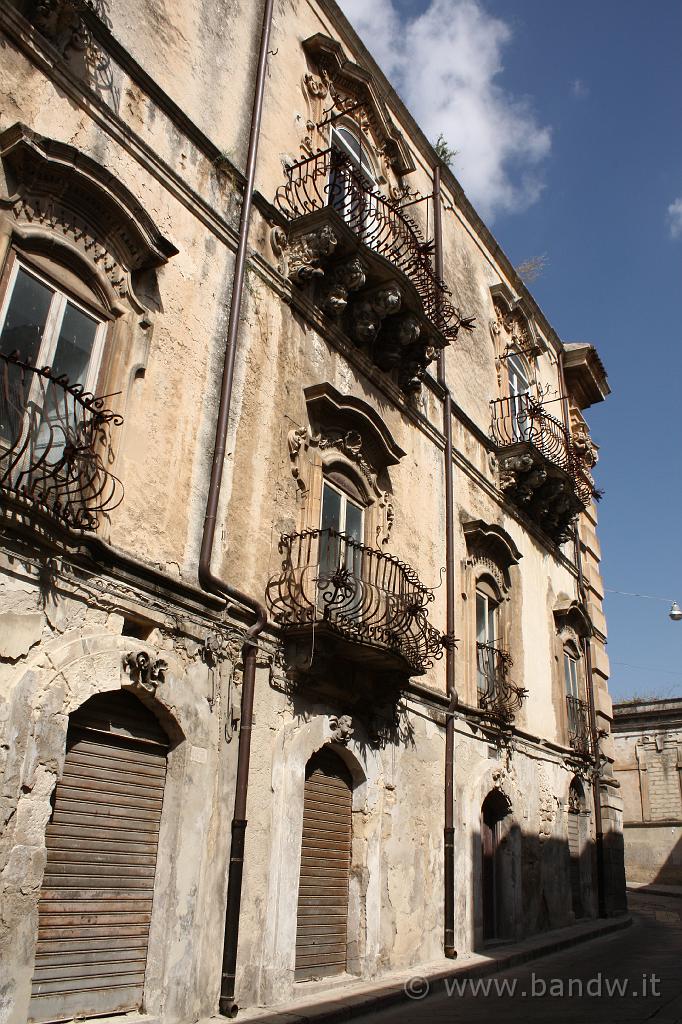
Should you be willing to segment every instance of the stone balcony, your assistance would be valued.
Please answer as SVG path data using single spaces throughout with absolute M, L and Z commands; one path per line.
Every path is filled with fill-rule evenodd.
M 287 183 L 278 189 L 274 202 L 288 223 L 287 229 L 273 228 L 272 244 L 282 270 L 294 284 L 305 290 L 312 302 L 344 332 L 382 371 L 393 375 L 400 388 L 408 394 L 419 389 L 425 369 L 443 347 L 455 338 L 460 328 L 471 329 L 474 321 L 462 317 L 452 303 L 447 289 L 434 270 L 433 243 L 424 239 L 416 222 L 405 211 L 405 205 L 373 188 L 346 157 L 330 148 L 289 167 Z
M 273 618 L 287 637 L 310 647 L 323 645 L 327 654 L 346 662 L 358 662 L 380 672 L 406 676 L 423 674 L 444 653 L 442 634 L 428 621 L 428 606 L 434 599 L 434 591 L 424 586 L 410 567 L 389 553 L 363 545 L 332 529 L 282 535 L 279 548 L 284 556 L 281 571 L 269 581 L 266 593 L 267 604 Z
M 575 439 L 560 421 L 549 413 L 542 403 L 527 395 L 492 401 L 491 437 L 497 447 L 500 487 L 508 498 L 557 543 L 564 543 L 571 535 L 571 529 L 577 515 L 588 507 L 596 491 L 590 471 L 597 459 L 589 439 Z

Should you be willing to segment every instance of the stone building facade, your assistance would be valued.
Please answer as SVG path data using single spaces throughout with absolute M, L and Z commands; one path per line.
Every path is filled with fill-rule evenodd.
M 623 802 L 625 859 L 627 881 L 682 885 L 682 698 L 656 700 L 637 700 L 614 705 L 613 733 L 615 755 L 614 776 L 620 785 Z
M 582 413 L 609 393 L 604 369 L 592 344 L 563 344 L 458 186 L 332 0 L 162 4 L 151 0 L 14 0 L 0 5 L 0 595 L 1 794 L 0 881 L 0 1019 L 50 1021 L 137 1009 L 169 1023 L 290 999 L 312 979 L 346 974 L 368 979 L 624 908 L 621 799 L 612 772 L 611 712 L 592 470 L 598 456 Z

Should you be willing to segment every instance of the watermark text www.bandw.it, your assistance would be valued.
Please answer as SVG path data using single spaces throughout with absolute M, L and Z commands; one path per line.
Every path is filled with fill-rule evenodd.
M 589 978 L 539 977 L 533 971 L 530 981 L 506 978 L 451 978 L 443 980 L 445 992 L 448 997 L 517 998 L 598 998 L 605 996 L 613 998 L 659 997 L 661 979 L 654 974 L 645 973 L 635 978 L 609 977 L 600 972 Z M 427 978 L 416 976 L 407 981 L 404 986 L 405 993 L 411 1000 L 422 1000 L 430 991 L 430 984 Z

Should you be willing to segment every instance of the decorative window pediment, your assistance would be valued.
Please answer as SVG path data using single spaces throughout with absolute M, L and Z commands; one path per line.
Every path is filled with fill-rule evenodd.
M 338 114 L 362 109 L 361 123 L 372 137 L 378 151 L 398 177 L 411 173 L 415 168 L 413 157 L 401 134 L 392 121 L 372 75 L 363 68 L 348 59 L 340 43 L 321 32 L 303 41 L 302 46 L 311 63 L 316 68 L 318 75 L 308 73 L 305 77 L 305 86 L 312 99 L 323 101 L 327 108 Z
M 24 125 L 17 123 L 0 134 L 0 156 L 4 172 L 4 187 L 0 192 L 0 206 L 12 211 L 18 233 L 38 243 L 45 232 L 62 237 L 64 245 L 95 264 L 108 283 L 112 298 L 129 298 L 141 309 L 141 304 L 135 299 L 132 278 L 134 272 L 161 266 L 179 251 L 158 230 L 139 202 L 113 174 L 74 147 L 36 134 Z
M 566 642 L 572 641 L 580 652 L 580 640 L 592 636 L 592 626 L 587 612 L 582 602 L 560 595 L 553 610 L 557 634 Z
M 466 564 L 477 573 L 490 575 L 496 583 L 501 594 L 506 596 L 511 586 L 510 568 L 518 563 L 522 556 L 509 534 L 501 527 L 494 524 L 488 524 L 481 520 L 472 520 L 463 524 L 468 556 Z
M 508 288 L 502 284 L 497 284 L 491 290 L 495 316 L 489 323 L 495 351 L 495 360 L 498 377 L 498 384 L 502 385 L 503 367 L 511 355 L 520 357 L 532 363 L 548 346 L 537 330 L 530 312 L 524 299 L 516 299 Z
M 304 498 L 309 501 L 308 524 L 318 526 L 314 497 L 320 489 L 323 476 L 337 483 L 343 474 L 349 478 L 366 506 L 371 507 L 374 529 L 370 531 L 379 543 L 384 544 L 388 541 L 394 516 L 387 470 L 391 466 L 396 465 L 405 454 L 392 437 L 388 429 L 374 410 L 360 399 L 342 394 L 328 382 L 304 389 L 310 426 L 290 430 L 288 441 L 293 475 Z

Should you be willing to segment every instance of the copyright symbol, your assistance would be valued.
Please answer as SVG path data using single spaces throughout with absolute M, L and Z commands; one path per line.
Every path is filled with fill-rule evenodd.
M 420 1000 L 429 994 L 429 982 L 425 977 L 419 976 L 412 976 L 404 985 L 404 991 L 406 996 L 413 1000 Z

